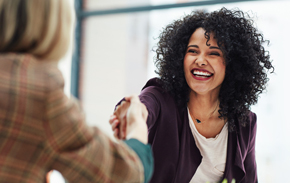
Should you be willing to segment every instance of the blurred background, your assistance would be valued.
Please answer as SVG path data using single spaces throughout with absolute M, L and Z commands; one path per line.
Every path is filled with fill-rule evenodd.
M 229 9 L 237 8 L 249 13 L 254 20 L 257 28 L 263 34 L 265 39 L 270 40 L 270 44 L 264 47 L 269 51 L 275 67 L 275 73 L 269 75 L 270 80 L 266 92 L 261 95 L 258 103 L 250 109 L 258 115 L 258 127 L 256 143 L 256 154 L 259 182 L 266 183 L 289 181 L 288 174 L 290 167 L 290 120 L 288 119 L 290 98 L 289 92 L 290 86 L 288 75 L 290 67 L 290 39 L 289 35 L 290 25 L 290 1 L 268 0 L 237 1 L 231 0 L 199 1 L 193 0 L 96 0 L 71 0 L 75 5 L 77 13 L 76 18 L 74 43 L 65 58 L 60 62 L 59 67 L 63 73 L 66 80 L 65 91 L 68 96 L 72 94 L 79 99 L 82 107 L 86 115 L 88 124 L 92 126 L 99 126 L 108 136 L 113 137 L 108 120 L 114 109 L 115 104 L 125 96 L 133 93 L 139 94 L 141 89 L 148 79 L 156 76 L 154 72 L 155 68 L 154 61 L 155 54 L 152 50 L 156 45 L 160 32 L 167 24 L 188 14 L 195 10 L 201 9 L 212 11 L 225 7 Z M 51 182 L 58 183 L 65 182 L 56 171 L 52 177 Z

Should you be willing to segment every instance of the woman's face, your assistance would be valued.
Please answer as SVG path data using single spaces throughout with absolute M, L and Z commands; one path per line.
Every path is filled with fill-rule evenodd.
M 225 68 L 226 70 L 225 61 L 221 49 L 218 47 L 217 42 L 212 34 L 210 35 L 210 39 L 208 42 L 209 46 L 206 45 L 207 40 L 204 35 L 205 31 L 203 28 L 197 28 L 190 38 L 184 59 L 184 71 L 186 80 L 188 85 L 192 91 L 198 94 L 219 94 L 220 88 L 225 76 Z

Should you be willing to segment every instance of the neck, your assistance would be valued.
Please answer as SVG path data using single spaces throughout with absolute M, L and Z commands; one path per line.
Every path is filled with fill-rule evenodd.
M 198 95 L 197 93 L 193 92 L 191 92 L 189 98 L 188 107 L 190 111 L 190 112 L 194 117 L 195 118 L 200 120 L 201 121 L 206 121 L 210 118 L 218 116 L 218 112 L 219 106 L 218 108 L 219 102 L 218 95 Z

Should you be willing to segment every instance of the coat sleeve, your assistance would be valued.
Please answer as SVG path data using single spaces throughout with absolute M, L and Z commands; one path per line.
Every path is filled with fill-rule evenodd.
M 249 136 L 250 134 L 250 139 L 248 147 L 248 151 L 244 162 L 245 172 L 245 178 L 243 182 L 247 183 L 249 182 L 254 183 L 258 182 L 257 177 L 257 169 L 256 164 L 255 149 L 256 135 L 257 127 L 256 118 L 256 114 L 252 113 L 250 116 L 250 131 Z
M 59 82 L 59 78 L 48 79 L 48 88 L 46 100 L 46 112 L 43 127 L 45 131 L 45 146 L 47 157 L 47 159 L 53 159 L 50 168 L 58 170 L 70 182 L 79 182 L 84 183 L 101 182 L 105 183 L 108 182 L 112 183 L 119 182 L 144 182 L 144 170 L 141 162 L 136 153 L 123 142 L 114 142 L 97 128 L 93 127 L 90 128 L 86 125 L 84 116 L 81 111 L 75 99 L 70 99 L 63 93 L 63 83 Z

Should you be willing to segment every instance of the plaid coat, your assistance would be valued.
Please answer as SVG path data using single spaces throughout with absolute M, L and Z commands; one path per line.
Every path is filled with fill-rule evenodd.
M 125 143 L 114 143 L 97 128 L 88 128 L 85 123 L 83 115 L 75 100 L 67 98 L 63 91 L 64 81 L 60 72 L 57 68 L 57 63 L 37 60 L 31 55 L 9 53 L 0 55 L 0 182 L 21 183 L 25 183 L 44 182 L 46 173 L 52 169 L 59 170 L 69 182 L 85 183 L 90 182 L 112 183 L 129 182 L 143 182 L 144 177 L 143 172 L 144 171 L 142 163 L 134 151 L 129 148 Z

